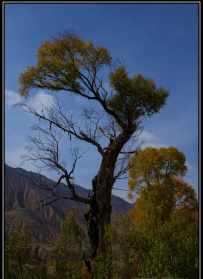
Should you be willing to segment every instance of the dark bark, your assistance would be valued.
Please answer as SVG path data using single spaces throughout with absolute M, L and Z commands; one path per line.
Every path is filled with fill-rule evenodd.
M 104 185 L 100 184 L 101 182 L 104 183 L 103 178 L 100 182 L 97 175 L 93 180 L 93 194 L 91 200 L 89 211 L 85 214 L 85 218 L 87 222 L 89 240 L 90 244 L 90 257 L 86 261 L 86 266 L 91 274 L 95 273 L 94 272 L 94 261 L 98 255 L 103 255 L 104 257 L 108 256 L 111 251 L 111 242 L 105 237 L 106 229 L 110 226 L 111 222 L 111 190 L 110 184 L 106 184 L 108 188 Z M 107 270 L 105 279 L 109 279 L 113 276 L 111 275 L 112 269 Z
M 111 259 L 112 248 L 111 247 L 111 241 L 110 237 L 106 237 L 107 230 L 110 228 L 111 222 L 111 212 L 112 214 L 111 198 L 113 185 L 115 181 L 114 174 L 115 167 L 118 156 L 121 150 L 124 145 L 128 140 L 132 134 L 134 130 L 129 129 L 124 131 L 119 135 L 117 139 L 110 144 L 103 156 L 100 168 L 97 175 L 95 177 L 92 182 L 93 193 L 92 194 L 89 211 L 85 214 L 85 218 L 87 222 L 89 240 L 91 248 L 90 255 L 89 259 L 86 261 L 86 265 L 90 273 L 93 274 L 94 262 L 98 255 L 103 255 L 104 258 Z M 112 279 L 112 273 L 111 262 L 109 262 L 108 267 L 103 278 L 106 279 Z

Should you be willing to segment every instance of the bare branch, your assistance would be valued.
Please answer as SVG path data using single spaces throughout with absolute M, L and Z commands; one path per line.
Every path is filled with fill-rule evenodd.
M 69 177 L 65 175 L 61 175 L 58 180 L 56 184 L 52 185 L 46 184 L 42 181 L 38 181 L 38 182 L 32 179 L 32 183 L 40 188 L 40 190 L 46 191 L 51 193 L 51 196 L 45 198 L 39 201 L 41 202 L 43 206 L 52 204 L 53 203 L 58 200 L 66 199 L 74 201 L 79 202 L 86 204 L 90 204 L 90 200 L 77 194 L 75 190 L 75 185 L 70 182 L 70 178 L 66 178 Z M 56 187 L 60 185 L 61 182 L 63 178 L 68 179 L 68 189 L 70 190 L 71 196 L 61 195 L 60 191 L 56 192 Z M 47 201 L 50 199 L 51 199 L 51 201 Z
M 37 126 L 34 126 L 35 132 L 38 132 L 37 136 L 30 138 L 29 154 L 27 154 L 27 160 L 40 162 L 44 165 L 55 170 L 60 173 L 59 178 L 54 187 L 50 188 L 49 186 L 42 183 L 37 183 L 47 191 L 52 192 L 52 197 L 59 199 L 69 199 L 87 204 L 89 203 L 89 199 L 84 197 L 80 196 L 76 193 L 75 186 L 71 181 L 73 178 L 72 176 L 75 170 L 77 162 L 81 157 L 77 151 L 72 152 L 74 159 L 72 164 L 72 168 L 69 170 L 61 163 L 59 153 L 59 146 L 60 140 L 58 139 L 56 134 L 54 134 L 55 130 L 51 129 L 47 130 Z M 55 192 L 55 188 L 59 185 L 64 178 L 66 183 L 66 184 L 71 194 L 71 197 L 63 196 L 60 195 Z
M 89 143 L 95 146 L 100 154 L 103 155 L 103 149 L 101 145 L 96 141 L 95 137 L 92 137 L 83 131 L 82 132 L 81 128 L 77 128 L 77 126 L 70 117 L 70 120 L 62 111 L 60 107 L 56 108 L 56 107 L 52 110 L 49 111 L 49 115 L 45 115 L 45 113 L 40 113 L 28 106 L 24 104 L 23 103 L 23 107 L 25 107 L 28 112 L 36 116 L 40 119 L 42 119 L 49 124 L 50 130 L 53 126 L 68 134 L 71 140 L 71 136 L 73 136 L 78 139 Z

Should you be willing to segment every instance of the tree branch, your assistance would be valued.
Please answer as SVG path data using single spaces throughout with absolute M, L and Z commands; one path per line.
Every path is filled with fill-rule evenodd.
M 56 127 L 63 131 L 63 132 L 68 134 L 70 137 L 71 135 L 80 140 L 83 141 L 87 142 L 95 146 L 100 154 L 101 155 L 103 156 L 103 149 L 101 145 L 93 138 L 87 135 L 84 131 L 80 130 L 77 132 L 75 127 L 71 120 L 68 120 L 64 114 L 60 111 L 58 111 L 59 115 L 58 114 L 59 118 L 55 117 L 49 118 L 49 117 L 42 113 L 40 113 L 34 110 L 28 106 L 24 104 L 21 105 L 27 109 L 28 109 L 28 112 L 49 123 L 49 127 L 55 126 Z M 65 122 L 66 122 L 64 126 L 62 122 L 61 124 L 59 119 L 60 117 L 60 115 L 63 118 Z

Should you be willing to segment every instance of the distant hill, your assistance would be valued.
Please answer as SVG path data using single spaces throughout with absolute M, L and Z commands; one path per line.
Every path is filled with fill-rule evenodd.
M 49 188 L 53 186 L 54 182 L 46 177 L 36 173 L 25 170 L 21 168 L 15 168 L 5 165 L 5 183 L 4 187 L 5 205 L 5 233 L 10 232 L 20 219 L 26 227 L 32 232 L 33 238 L 37 241 L 42 242 L 50 240 L 55 238 L 59 230 L 60 222 L 68 212 L 69 210 L 74 209 L 77 211 L 77 215 L 80 222 L 83 222 L 83 216 L 85 209 L 85 205 L 69 200 L 61 200 L 47 206 L 42 206 L 41 200 L 46 197 L 50 196 L 50 193 L 41 189 L 35 182 L 41 181 L 44 184 L 49 185 Z M 132 206 L 121 198 L 113 196 L 112 201 L 113 216 L 127 212 Z M 76 191 L 83 196 L 88 196 L 89 191 L 80 186 L 76 186 Z M 65 193 L 67 195 L 69 194 L 68 190 L 64 184 L 60 184 L 58 191 Z

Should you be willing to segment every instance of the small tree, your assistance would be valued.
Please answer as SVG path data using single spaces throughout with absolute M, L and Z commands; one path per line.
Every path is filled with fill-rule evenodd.
M 10 231 L 6 237 L 5 246 L 5 278 L 25 278 L 26 269 L 26 265 L 31 263 L 30 262 L 30 253 L 31 241 L 31 237 L 28 231 L 26 231 L 24 227 L 22 222 L 21 222 L 16 225 L 16 227 L 11 231 Z
M 113 251 L 113 258 L 114 276 L 113 278 L 117 279 L 130 278 L 128 279 L 138 278 L 138 274 L 140 266 L 143 263 L 146 256 L 146 252 L 148 252 L 150 248 L 149 241 L 143 233 L 139 231 L 136 227 L 133 219 L 130 214 L 118 217 L 116 222 L 112 225 L 113 229 L 113 245 L 112 243 Z
M 198 224 L 192 222 L 186 215 L 185 218 L 179 216 L 171 215 L 171 218 L 163 225 L 158 228 L 153 235 L 150 231 L 145 230 L 144 233 L 142 230 L 143 235 L 147 238 L 150 244 L 149 249 L 143 253 L 143 257 L 138 271 L 138 277 L 145 278 L 163 278 L 163 276 L 169 278 L 198 278 Z
M 158 112 L 165 103 L 168 93 L 164 88 L 157 88 L 155 82 L 140 75 L 129 76 L 125 68 L 120 65 L 113 68 L 112 58 L 107 49 L 82 40 L 81 38 L 71 34 L 66 34 L 49 41 L 44 42 L 38 50 L 36 66 L 27 68 L 20 77 L 21 89 L 21 94 L 26 96 L 34 89 L 46 89 L 53 92 L 63 91 L 81 97 L 89 103 L 94 103 L 94 109 L 85 109 L 78 124 L 72 116 L 63 111 L 62 106 L 58 105 L 47 112 L 40 112 L 31 108 L 27 108 L 31 113 L 48 124 L 37 138 L 33 142 L 38 151 L 32 154 L 32 160 L 39 160 L 45 164 L 57 170 L 60 174 L 57 186 L 64 178 L 71 193 L 70 199 L 89 205 L 89 213 L 85 215 L 87 223 L 91 247 L 90 256 L 86 261 L 90 273 L 92 264 L 97 254 L 105 254 L 111 245 L 105 237 L 105 233 L 111 222 L 111 197 L 113 185 L 128 169 L 127 161 L 133 150 L 126 149 L 127 144 L 140 132 L 142 120 Z M 101 156 L 101 160 L 97 175 L 92 179 L 92 196 L 88 198 L 79 196 L 71 180 L 77 159 L 74 161 L 72 170 L 68 170 L 62 163 L 59 154 L 59 142 L 53 132 L 57 130 L 66 135 L 69 140 L 74 138 L 83 142 L 93 145 Z M 111 268 L 109 268 L 106 278 L 111 278 Z M 55 194 L 53 201 L 61 198 Z M 44 137 L 49 137 L 50 141 L 44 141 Z M 109 81 L 108 87 L 103 85 Z M 86 122 L 82 126 L 82 119 Z
M 54 256 L 56 263 L 56 270 L 57 278 L 68 278 L 72 279 L 81 278 L 80 272 L 82 267 L 82 242 L 84 238 L 84 233 L 81 228 L 77 223 L 73 212 L 70 212 L 66 217 L 64 221 L 62 222 L 60 231 L 59 236 L 56 242 Z

